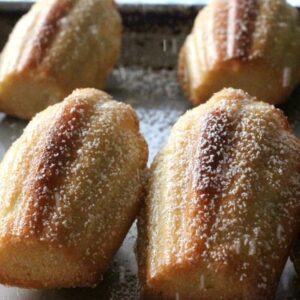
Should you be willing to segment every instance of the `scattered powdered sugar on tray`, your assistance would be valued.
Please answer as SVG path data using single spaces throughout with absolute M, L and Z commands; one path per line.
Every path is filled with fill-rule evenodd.
M 191 107 L 189 103 L 185 100 L 178 83 L 176 72 L 166 70 L 154 71 L 150 69 L 146 70 L 139 68 L 120 68 L 114 72 L 114 76 L 111 85 L 115 87 L 111 92 L 118 100 L 122 100 L 131 105 L 135 108 L 141 121 L 141 131 L 144 134 L 149 145 L 150 154 L 149 165 L 156 154 L 165 142 L 169 134 L 170 130 L 177 120 L 185 111 Z
M 22 132 L 24 127 L 26 126 L 26 122 L 18 120 L 18 119 L 7 117 L 4 114 L 0 113 L 0 158 L 1 160 L 6 151 L 15 140 L 20 136 Z
M 280 107 L 286 114 L 288 117 L 290 123 L 295 134 L 300 138 L 300 87 L 294 91 L 294 92 L 287 103 L 286 103 Z
M 140 68 L 129 68 L 121 67 L 114 71 L 108 90 L 117 100 L 124 101 L 135 108 L 140 119 L 141 130 L 144 134 L 149 145 L 150 153 L 149 165 L 151 163 L 155 155 L 165 142 L 173 125 L 182 114 L 191 107 L 181 92 L 175 71 L 165 70 L 147 70 Z M 104 276 L 103 282 L 93 289 L 70 289 L 37 291 L 9 288 L 0 285 L 1 299 L 25 300 L 51 299 L 62 300 L 75 299 L 120 300 L 138 299 L 137 268 L 134 251 L 136 236 L 136 225 L 133 225 L 111 267 Z M 0 157 L 2 158 L 5 152 L 13 141 L 21 134 L 26 123 L 0 114 Z M 296 290 L 297 282 L 292 264 L 288 262 L 280 284 L 277 300 L 290 299 L 296 299 L 300 292 Z M 289 117 L 291 124 L 300 137 L 300 91 L 288 103 L 282 107 Z

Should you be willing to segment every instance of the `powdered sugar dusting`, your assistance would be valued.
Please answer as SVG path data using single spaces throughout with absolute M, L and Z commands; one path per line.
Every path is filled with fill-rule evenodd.
M 298 11 L 283 0 L 214 0 L 201 11 L 196 18 L 193 29 L 181 51 L 180 66 L 181 79 L 183 88 L 193 103 L 198 104 L 207 100 L 222 87 L 239 87 L 265 99 L 271 103 L 281 103 L 285 101 L 285 97 L 290 94 L 299 83 L 300 58 L 298 52 L 300 45 L 300 27 L 298 19 Z M 251 83 L 257 80 L 270 83 L 260 87 L 260 81 L 255 85 Z M 265 88 L 269 92 L 262 92 Z M 275 86 L 278 92 L 274 92 Z
M 111 84 L 114 88 L 114 95 L 119 99 L 131 104 L 136 110 L 141 122 L 141 131 L 145 135 L 149 145 L 150 153 L 149 163 L 150 165 L 154 157 L 164 144 L 170 132 L 170 130 L 177 120 L 190 106 L 185 100 L 178 85 L 177 78 L 177 74 L 173 71 L 162 70 L 158 71 L 149 70 L 145 70 L 138 68 L 129 68 L 125 69 L 121 67 L 114 72 L 114 78 Z
M 167 139 L 171 128 L 179 116 L 185 112 L 189 105 L 182 95 L 178 86 L 176 73 L 173 71 L 162 71 L 144 70 L 137 68 L 123 68 L 115 71 L 110 90 L 111 94 L 115 97 L 121 100 L 125 100 L 134 106 L 141 118 L 141 127 L 150 146 L 151 160 Z M 43 299 L 74 299 L 77 297 L 81 299 L 133 299 L 138 299 L 137 272 L 136 264 L 134 254 L 134 246 L 136 235 L 136 227 L 134 225 L 117 255 L 114 263 L 108 272 L 104 275 L 104 282 L 94 289 L 82 289 L 53 291 L 30 291 L 0 287 L 1 294 L 8 299 L 18 300 L 25 299 L 36 299 L 36 297 L 43 297 Z M 2 116 L 0 127 L 0 144 L 4 151 L 10 146 L 12 139 L 20 135 L 25 123 L 11 118 L 5 118 Z M 278 295 L 278 300 L 286 299 L 286 296 L 294 297 L 297 293 L 293 279 L 295 275 L 291 264 L 289 263 L 283 276 Z M 292 125 L 299 124 L 300 116 L 299 100 L 290 102 L 290 105 L 284 107 L 285 111 L 291 118 Z M 256 247 L 249 236 L 245 235 L 234 242 L 232 249 L 236 254 L 244 248 L 243 242 L 250 246 L 248 249 L 251 254 L 255 251 Z M 198 276 L 199 286 L 206 285 L 206 281 L 204 276 Z M 282 232 L 280 228 L 276 233 L 276 238 L 281 239 Z M 246 262 L 241 268 L 246 271 L 250 268 Z M 241 276 L 240 280 L 244 281 L 246 272 L 241 272 Z M 296 125 L 295 130 L 300 135 L 300 127 Z M 124 271 L 123 276 L 120 277 L 120 270 Z M 178 160 L 178 164 L 183 163 Z
M 297 227 L 298 219 L 300 190 L 299 155 L 300 143 L 289 133 L 286 121 L 281 112 L 270 105 L 255 101 L 241 91 L 227 90 L 215 95 L 214 100 L 187 113 L 177 122 L 166 145 L 155 160 L 148 199 L 147 220 L 151 227 L 149 234 L 147 280 L 154 280 L 163 276 L 165 268 L 178 268 L 178 272 L 173 275 L 184 285 L 185 276 L 180 273 L 180 266 L 198 265 L 208 285 L 218 290 L 218 274 L 224 272 L 228 278 L 228 294 L 234 299 L 238 281 L 241 289 L 249 282 L 254 285 L 253 289 L 257 295 L 268 297 L 272 296 L 273 283 L 281 272 L 281 260 L 288 258 L 291 242 L 295 237 L 290 229 Z M 211 295 L 208 289 L 207 296 Z

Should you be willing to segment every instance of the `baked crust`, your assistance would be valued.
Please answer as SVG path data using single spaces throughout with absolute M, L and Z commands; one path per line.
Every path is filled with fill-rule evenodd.
M 300 48 L 300 23 L 298 13 L 296 9 L 287 4 L 285 0 L 213 0 L 210 4 L 200 11 L 195 21 L 192 32 L 187 38 L 181 50 L 179 57 L 179 77 L 184 91 L 191 102 L 195 105 L 205 102 L 216 92 L 224 88 L 230 87 L 244 90 L 266 102 L 277 104 L 285 102 L 293 90 L 300 81 L 300 57 L 298 49 Z
M 16 25 L 1 55 L 0 62 L 0 110 L 8 114 L 25 119 L 30 119 L 38 112 L 53 104 L 61 101 L 75 89 L 89 87 L 104 88 L 106 80 L 117 60 L 120 54 L 122 25 L 120 15 L 113 0 L 40 0 L 32 8 Z
M 10 148 L 0 165 L 0 283 L 29 288 L 50 288 L 88 286 L 97 283 L 111 262 L 114 255 L 122 243 L 138 212 L 143 185 L 142 177 L 146 167 L 148 156 L 147 144 L 139 132 L 139 121 L 133 109 L 128 105 L 114 101 L 108 94 L 92 89 L 84 89 L 76 91 L 61 103 L 52 106 L 40 113 L 31 121 L 21 137 Z
M 287 120 L 281 111 L 266 103 L 261 102 L 240 90 L 226 89 L 214 95 L 207 103 L 186 113 L 175 125 L 166 145 L 157 156 L 151 168 L 147 197 L 139 218 L 138 255 L 141 292 L 145 299 L 223 300 L 254 299 L 273 299 L 282 271 L 299 230 L 300 194 L 300 141 L 291 133 Z

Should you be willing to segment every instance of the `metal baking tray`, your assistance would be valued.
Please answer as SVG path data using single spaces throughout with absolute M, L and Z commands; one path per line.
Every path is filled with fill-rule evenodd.
M 123 19 L 124 26 L 123 53 L 118 66 L 114 71 L 109 82 L 107 91 L 117 99 L 131 104 L 137 111 L 141 121 L 141 129 L 149 143 L 150 151 L 150 164 L 158 150 L 162 147 L 173 125 L 182 114 L 191 107 L 183 95 L 178 84 L 176 69 L 178 52 L 186 35 L 190 31 L 194 18 L 202 5 L 138 5 L 120 4 L 120 0 L 119 4 Z M 134 251 L 136 235 L 136 228 L 134 224 L 123 244 L 118 252 L 112 265 L 105 275 L 103 282 L 94 288 L 78 289 L 43 290 L 27 290 L 0 286 L 0 300 L 74 300 L 78 299 L 117 300 L 130 300 L 139 299 L 137 276 L 137 269 Z M 12 5 L 0 0 L 0 47 L 2 48 L 15 23 L 24 12 L 29 8 L 30 4 L 20 1 L 16 1 Z M 0 158 L 2 158 L 5 152 L 14 140 L 18 138 L 26 124 L 25 122 L 0 114 Z M 280 283 L 276 300 L 300 299 L 300 282 L 297 277 L 290 261 L 288 261 Z M 300 89 L 293 94 L 288 103 L 281 107 L 288 116 L 296 133 L 300 136 Z

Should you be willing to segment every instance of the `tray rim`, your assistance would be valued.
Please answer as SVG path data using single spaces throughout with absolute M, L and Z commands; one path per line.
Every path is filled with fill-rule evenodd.
M 180 0 L 177 2 L 162 2 L 165 0 L 137 0 L 135 3 L 131 0 L 115 0 L 119 6 L 124 7 L 128 6 L 129 7 L 140 7 L 138 8 L 145 7 L 197 7 L 201 8 L 208 3 L 208 0 Z M 0 12 L 11 12 L 26 11 L 37 1 L 33 0 L 0 0 Z
M 121 8 L 128 7 L 135 7 L 141 9 L 142 6 L 144 10 L 145 9 L 152 9 L 161 7 L 165 8 L 180 7 L 186 7 L 201 8 L 206 5 L 211 1 L 209 0 L 137 0 L 134 2 L 136 0 L 115 0 Z M 0 0 L 0 13 L 6 13 L 25 12 L 30 9 L 30 8 L 37 0 Z M 290 4 L 300 10 L 300 0 L 287 0 Z

